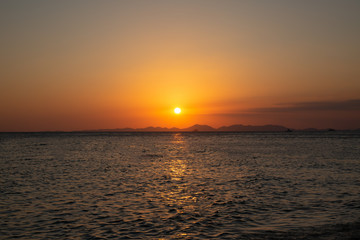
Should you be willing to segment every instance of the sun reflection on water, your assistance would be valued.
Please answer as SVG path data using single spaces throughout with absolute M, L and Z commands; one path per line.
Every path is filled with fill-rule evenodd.
M 182 133 L 177 133 L 173 135 L 173 138 L 169 147 L 169 155 L 163 170 L 168 177 L 167 183 L 161 192 L 161 196 L 166 205 L 173 208 L 173 213 L 179 214 L 183 212 L 191 206 L 191 204 L 194 200 L 190 190 L 190 183 L 188 178 L 191 172 L 188 167 L 186 155 L 188 157 L 188 149 L 186 145 L 186 141 Z
M 186 174 L 187 166 L 185 157 L 186 155 L 185 153 L 187 149 L 186 148 L 184 137 L 181 133 L 177 133 L 173 135 L 173 139 L 172 143 L 171 154 L 169 157 L 169 173 L 173 180 L 180 180 Z
M 165 224 L 170 232 L 177 231 L 173 237 L 183 239 L 190 235 L 195 224 L 196 225 L 208 207 L 203 201 L 203 187 L 200 183 L 202 178 L 198 176 L 199 170 L 193 168 L 195 162 L 197 162 L 194 152 L 194 148 L 190 144 L 192 137 L 183 133 L 174 133 L 167 138 L 166 146 L 163 150 L 163 159 L 154 162 L 157 173 L 158 173 L 153 190 L 149 196 L 154 205 L 157 205 L 161 212 L 160 216 L 156 210 L 153 214 Z
M 173 138 L 171 142 L 171 143 L 175 144 L 173 146 L 180 149 L 183 149 L 185 144 L 185 140 L 183 135 L 181 134 L 183 133 L 175 133 L 173 136 Z

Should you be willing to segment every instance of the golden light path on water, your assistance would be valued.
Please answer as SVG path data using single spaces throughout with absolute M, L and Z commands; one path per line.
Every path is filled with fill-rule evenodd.
M 191 194 L 191 189 L 188 189 L 191 187 L 188 181 L 184 179 L 188 175 L 193 173 L 186 162 L 187 143 L 184 139 L 184 136 L 180 133 L 175 133 L 171 142 L 171 153 L 167 162 L 164 166 L 165 170 L 168 174 L 169 178 L 168 180 L 176 184 L 166 190 L 168 191 L 161 192 L 161 197 L 165 204 L 174 208 L 169 211 L 171 213 L 178 213 L 172 217 L 175 219 L 180 218 L 177 220 L 181 220 L 181 214 L 193 213 L 195 209 L 194 203 L 195 205 L 197 198 Z M 186 223 L 184 222 L 182 229 L 183 230 L 187 229 L 191 226 L 192 222 Z M 177 235 L 177 237 L 185 237 L 189 234 L 180 231 Z

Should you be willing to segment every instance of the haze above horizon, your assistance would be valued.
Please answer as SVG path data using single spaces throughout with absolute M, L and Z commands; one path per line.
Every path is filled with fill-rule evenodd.
M 185 128 L 195 123 L 216 127 L 238 124 L 251 125 L 275 124 L 297 129 L 312 128 L 360 129 L 360 1 L 349 0 L 291 1 L 241 1 L 229 0 L 223 1 L 207 0 L 189 1 L 142 0 L 128 1 L 29 1 L 0 1 L 0 29 L 3 34 L 0 40 L 1 60 L 0 83 L 0 131 L 68 131 L 88 129 L 142 128 L 152 126 Z M 181 114 L 174 114 L 175 108 L 181 108 Z

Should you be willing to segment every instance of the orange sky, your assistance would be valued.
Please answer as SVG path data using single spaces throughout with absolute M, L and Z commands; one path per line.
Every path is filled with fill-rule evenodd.
M 100 129 L 155 126 L 168 127 L 186 127 L 196 124 L 207 124 L 215 127 L 234 124 L 279 124 L 294 128 L 305 128 L 309 127 L 346 129 L 360 128 L 360 15 L 360 3 L 356 1 L 302 1 L 297 2 L 281 1 L 185 1 L 60 1 L 56 2 L 36 1 L 1 1 L 0 6 L 1 53 L 0 90 L 0 131 L 34 131 Z M 182 107 L 182 114 L 176 115 L 172 112 L 175 107 Z

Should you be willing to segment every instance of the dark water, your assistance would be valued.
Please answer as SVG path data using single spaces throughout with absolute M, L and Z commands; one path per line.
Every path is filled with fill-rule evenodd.
M 0 134 L 0 239 L 212 239 L 355 239 L 360 236 L 360 134 L 344 132 L 323 132 L 319 133 L 213 133 L 106 133 L 92 134 L 88 133 L 26 134 Z

